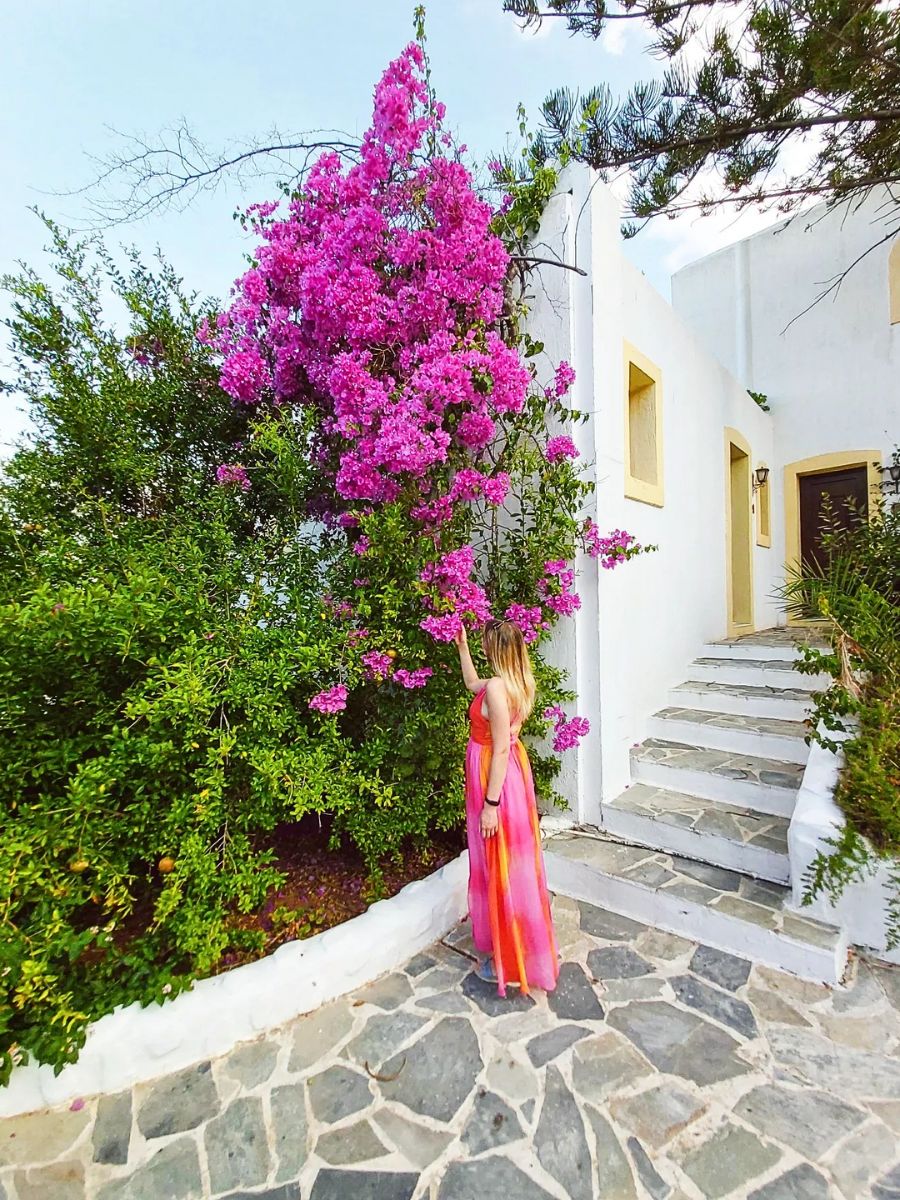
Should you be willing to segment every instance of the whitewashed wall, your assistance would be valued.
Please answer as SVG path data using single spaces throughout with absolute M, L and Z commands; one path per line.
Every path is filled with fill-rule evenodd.
M 822 290 L 823 282 L 831 280 L 884 235 L 883 211 L 886 195 L 879 191 L 856 211 L 813 209 L 810 213 L 764 231 L 683 268 L 672 279 L 673 306 L 706 348 L 747 386 L 769 396 L 774 424 L 776 455 L 772 477 L 773 551 L 784 558 L 782 466 L 805 458 L 833 452 L 880 449 L 885 458 L 900 439 L 900 324 L 890 325 L 888 273 L 889 241 L 862 258 L 835 292 L 800 316 Z
M 569 804 L 570 814 L 582 821 L 598 821 L 599 782 L 602 770 L 599 733 L 600 686 L 597 563 L 584 556 L 577 562 L 582 608 L 573 619 L 561 619 L 547 658 L 565 670 L 572 690 L 577 692 L 578 702 L 571 710 L 591 720 L 592 733 L 578 749 L 564 754 L 557 787 Z M 531 275 L 529 286 L 529 329 L 546 347 L 537 364 L 541 381 L 548 384 L 559 361 L 568 361 L 576 368 L 577 378 L 570 397 L 573 408 L 589 412 L 594 406 L 591 359 L 591 280 L 563 267 L 547 267 Z M 546 208 L 535 253 L 588 271 L 591 261 L 591 225 L 580 220 L 576 205 L 579 201 L 569 180 L 565 182 Z M 594 457 L 594 437 L 591 425 L 580 424 L 568 430 L 580 450 L 583 464 L 592 464 Z
M 591 719 L 592 733 L 579 753 L 576 779 L 571 782 L 572 805 L 581 821 L 599 823 L 601 802 L 617 796 L 629 781 L 629 748 L 643 738 L 648 717 L 665 703 L 666 689 L 684 679 L 684 670 L 703 642 L 726 634 L 725 427 L 735 427 L 750 443 L 754 462 L 772 460 L 772 420 L 757 407 L 741 384 L 704 348 L 665 301 L 622 254 L 617 206 L 610 192 L 584 168 L 573 168 L 562 177 L 560 192 L 547 211 L 541 237 L 567 261 L 590 271 L 587 279 L 549 267 L 536 282 L 532 324 L 553 358 L 568 357 L 578 373 L 573 406 L 593 413 L 592 421 L 577 431 L 586 460 L 594 459 L 597 484 L 595 517 L 602 531 L 624 527 L 644 543 L 658 543 L 660 551 L 611 572 L 587 563 L 579 587 L 584 603 L 576 625 L 561 623 L 559 657 L 575 668 L 579 713 Z M 665 504 L 661 509 L 626 498 L 624 493 L 625 407 L 624 346 L 628 341 L 662 371 Z M 755 549 L 755 601 L 757 625 L 764 627 L 778 621 L 771 594 L 775 574 L 773 550 Z

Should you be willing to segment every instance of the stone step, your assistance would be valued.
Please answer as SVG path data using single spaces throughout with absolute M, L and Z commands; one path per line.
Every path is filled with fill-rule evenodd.
M 761 812 L 788 817 L 792 814 L 797 792 L 802 781 L 803 769 L 801 765 L 768 758 L 700 748 L 688 744 L 650 738 L 631 750 L 631 768 L 633 781 L 669 789 Z
M 710 656 L 700 657 L 690 664 L 687 674 L 689 680 L 756 686 L 769 686 L 777 688 L 789 688 L 808 693 L 826 689 L 833 680 L 825 673 L 806 675 L 794 670 L 793 665 L 789 660 L 737 659 Z
M 749 657 L 759 659 L 772 659 L 795 660 L 801 657 L 801 648 L 808 645 L 820 649 L 828 649 L 828 643 L 819 630 L 813 627 L 781 626 L 734 637 L 725 638 L 706 644 L 703 651 L 714 657 Z
M 796 688 L 781 688 L 720 682 L 686 681 L 669 691 L 668 704 L 673 707 L 688 707 L 706 711 L 753 717 L 766 717 L 794 721 L 804 721 L 811 708 L 810 692 Z
M 790 821 L 786 818 L 730 805 L 681 792 L 636 783 L 602 808 L 603 829 L 615 837 L 634 844 L 664 851 L 780 884 L 787 884 L 790 875 L 787 838 Z
M 767 661 L 797 661 L 802 657 L 799 647 L 793 644 L 768 644 L 743 637 L 714 642 L 706 643 L 701 647 L 701 656 L 721 659 Z
M 679 742 L 702 747 L 802 764 L 808 760 L 809 748 L 803 739 L 807 731 L 803 722 L 767 717 L 753 717 L 741 715 L 714 713 L 688 707 L 672 706 L 659 711 L 651 717 L 648 726 L 648 733 L 652 738 Z
M 675 855 L 574 831 L 551 836 L 544 844 L 549 889 L 734 954 L 806 978 L 833 984 L 840 982 L 847 965 L 847 941 L 841 931 L 788 909 L 789 889 Z

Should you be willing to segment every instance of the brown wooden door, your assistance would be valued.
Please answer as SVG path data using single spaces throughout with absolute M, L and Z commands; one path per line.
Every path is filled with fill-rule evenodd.
M 813 567 L 823 567 L 826 561 L 822 545 L 822 535 L 827 498 L 830 502 L 832 518 L 838 525 L 847 528 L 857 523 L 860 515 L 866 517 L 868 513 L 868 471 L 866 465 L 804 476 L 799 478 L 800 500 L 800 528 L 801 560 Z

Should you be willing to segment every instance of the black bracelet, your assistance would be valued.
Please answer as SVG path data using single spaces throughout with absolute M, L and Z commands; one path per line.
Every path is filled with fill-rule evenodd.
M 484 798 L 484 803 L 492 807 L 499 807 L 500 803 L 500 799 L 494 800 L 490 800 L 486 795 Z

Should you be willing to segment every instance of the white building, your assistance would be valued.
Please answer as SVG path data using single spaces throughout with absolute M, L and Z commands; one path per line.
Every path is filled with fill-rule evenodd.
M 751 636 L 786 624 L 776 595 L 787 565 L 815 550 L 822 495 L 867 506 L 900 437 L 900 240 L 865 255 L 837 291 L 810 307 L 824 285 L 884 234 L 875 222 L 878 197 L 852 215 L 820 209 L 756 235 L 684 268 L 673 278 L 673 304 L 666 302 L 622 253 L 616 200 L 585 168 L 569 171 L 545 215 L 540 241 L 587 274 L 545 268 L 535 289 L 532 320 L 552 359 L 569 358 L 578 373 L 572 405 L 594 417 L 575 432 L 583 458 L 594 465 L 596 518 L 601 530 L 622 528 L 659 549 L 613 572 L 599 572 L 589 560 L 581 564 L 583 608 L 558 648 L 592 729 L 563 783 L 575 823 L 599 828 L 628 843 L 709 864 L 708 879 L 738 892 L 714 900 L 695 878 L 695 905 L 683 900 L 693 889 L 663 857 L 646 862 L 623 850 L 617 857 L 633 866 L 616 871 L 607 850 L 600 880 L 584 878 L 585 898 L 801 972 L 838 978 L 848 940 L 881 945 L 880 902 L 877 928 L 861 930 L 819 907 L 839 928 L 836 940 L 785 917 L 791 894 L 769 887 L 770 911 L 755 911 L 766 892 L 752 880 L 794 886 L 794 903 L 803 894 L 801 875 L 830 825 L 810 836 L 797 802 L 809 753 L 802 724 L 816 680 L 791 671 L 797 651 L 787 631 Z M 822 943 L 811 955 L 791 942 L 785 926 Z M 763 410 L 748 391 L 765 394 L 771 411 Z

